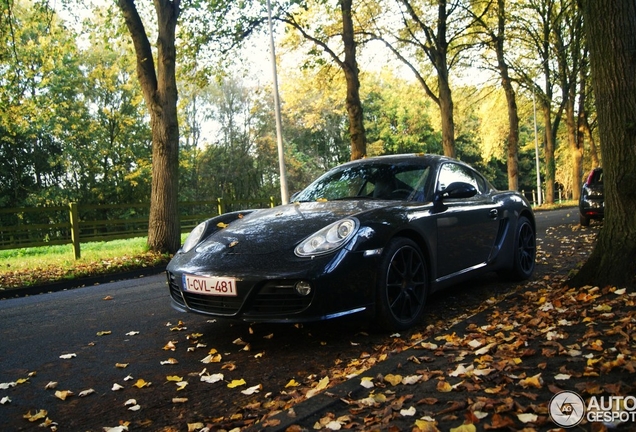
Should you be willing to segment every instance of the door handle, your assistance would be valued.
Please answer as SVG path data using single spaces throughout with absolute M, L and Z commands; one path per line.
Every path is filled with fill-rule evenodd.
M 489 212 L 489 217 L 492 219 L 496 219 L 498 216 L 498 210 L 496 209 L 491 209 Z

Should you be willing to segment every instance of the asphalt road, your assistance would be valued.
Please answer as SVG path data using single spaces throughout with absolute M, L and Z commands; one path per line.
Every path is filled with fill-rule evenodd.
M 12 430 L 16 418 L 32 410 L 51 405 L 52 394 L 47 392 L 42 400 L 42 386 L 49 381 L 58 381 L 65 386 L 59 390 L 72 389 L 77 392 L 91 388 L 105 393 L 113 383 L 120 382 L 128 374 L 136 377 L 165 377 L 165 371 L 154 356 L 144 355 L 149 351 L 163 355 L 159 349 L 174 338 L 169 329 L 185 318 L 193 328 L 210 325 L 205 317 L 181 314 L 171 309 L 164 274 L 152 276 L 35 296 L 0 301 L 0 384 L 28 378 L 26 385 L 32 387 L 21 393 L 21 398 L 13 398 L 11 403 L 0 406 L 0 430 Z M 536 213 L 538 239 L 543 238 L 549 226 L 577 222 L 578 216 L 577 209 L 570 209 Z M 215 343 L 220 352 L 233 349 L 232 342 L 244 332 L 245 327 L 225 322 L 215 323 Z M 64 409 L 72 409 L 72 404 L 65 404 L 49 414 L 52 418 L 65 416 Z M 4 390 L 0 389 L 0 399 L 6 396 L 12 397 L 12 389 Z M 130 364 L 129 368 L 123 370 L 113 367 L 114 364 Z M 72 355 L 71 359 L 60 359 L 65 355 Z M 29 377 L 29 372 L 37 372 L 36 376 Z

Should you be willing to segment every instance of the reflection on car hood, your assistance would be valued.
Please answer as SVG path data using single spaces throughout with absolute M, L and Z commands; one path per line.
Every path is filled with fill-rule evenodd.
M 347 200 L 342 201 L 296 203 L 268 209 L 259 210 L 230 223 L 227 227 L 215 232 L 198 245 L 196 249 L 198 253 L 213 253 L 223 251 L 234 254 L 266 254 L 288 249 L 293 249 L 301 240 L 329 224 L 345 217 L 388 206 L 386 201 Z

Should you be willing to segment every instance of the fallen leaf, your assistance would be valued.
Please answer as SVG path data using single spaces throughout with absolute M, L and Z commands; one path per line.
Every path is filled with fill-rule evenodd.
M 140 378 L 141 379 L 138 379 L 136 383 L 132 385 L 140 389 L 146 387 L 150 386 L 151 384 L 150 382 L 146 382 L 146 381 Z
M 80 397 L 85 397 L 91 394 L 95 393 L 95 390 L 91 388 L 86 390 L 81 391 L 78 395 Z
M 55 389 L 57 387 L 58 383 L 59 382 L 50 381 L 49 384 L 48 382 L 44 388 L 47 390 L 51 389 Z
M 117 391 L 123 389 L 124 387 L 116 383 L 114 384 L 113 385 L 111 389 L 113 391 Z
M 174 358 L 170 358 L 168 359 L 159 363 L 162 365 L 171 365 L 178 364 L 178 360 L 177 360 Z
M 166 378 L 168 382 L 178 382 L 183 380 L 183 378 L 178 376 L 167 376 Z
M 188 400 L 188 398 L 173 398 L 172 401 L 174 403 L 186 403 Z
M 520 413 L 522 414 L 517 414 L 517 418 L 523 423 L 535 423 L 538 418 L 539 417 L 535 414 L 531 413 Z
M 1 399 L 0 400 L 0 404 L 4 405 L 10 403 L 11 403 L 11 399 L 7 396 L 5 396 Z
M 448 392 L 452 391 L 452 387 L 448 382 L 444 381 L 438 381 L 436 388 L 438 392 Z
M 40 411 L 36 411 L 33 415 L 30 410 L 27 414 L 23 415 L 23 419 L 24 418 L 31 422 L 34 422 L 38 420 L 46 418 L 47 414 L 49 413 L 45 410 L 41 409 Z
M 400 414 L 403 416 L 413 416 L 416 414 L 416 410 L 415 407 L 412 406 L 407 409 L 404 409 L 400 410 Z
M 474 424 L 464 424 L 456 428 L 452 428 L 451 427 L 450 432 L 476 432 L 476 428 Z
M 140 334 L 140 332 L 138 331 L 131 331 L 125 334 L 127 336 L 132 336 Z
M 541 373 L 538 374 L 521 380 L 520 379 L 519 383 L 522 387 L 527 388 L 529 387 L 540 388 L 542 387 L 543 381 L 541 378 Z
M 100 331 L 95 334 L 98 336 L 102 336 L 109 335 L 113 332 L 109 330 L 107 331 Z
M 362 386 L 368 389 L 374 387 L 373 378 L 371 377 L 362 377 L 361 380 L 361 386 Z
M 246 385 L 246 383 L 244 379 L 239 379 L 241 380 L 232 380 L 232 382 L 228 383 L 227 387 L 230 388 L 237 388 L 235 387 Z
M 70 359 L 76 357 L 76 354 L 74 353 L 70 353 L 68 354 L 64 354 L 59 357 L 59 358 L 64 359 Z
M 205 427 L 205 426 L 203 423 L 199 422 L 195 423 L 189 423 L 187 424 L 188 430 L 188 432 L 194 432 L 201 429 Z
M 209 383 L 214 383 L 220 381 L 224 379 L 224 375 L 219 373 L 220 374 L 204 375 L 200 376 L 200 381 L 206 382 Z
M 294 380 L 296 379 L 291 379 L 285 386 L 285 388 L 292 387 L 296 387 L 301 385 L 299 383 Z
M 262 391 L 262 386 L 260 383 L 259 385 L 253 386 L 241 391 L 241 393 L 247 395 L 251 395 L 255 393 L 258 393 L 261 389 Z
M 55 392 L 55 396 L 59 399 L 64 400 L 62 401 L 66 400 L 66 398 L 71 396 L 75 394 L 71 391 L 69 390 L 65 390 L 63 391 L 57 391 Z
M 116 363 L 115 366 L 117 368 L 122 368 L 122 369 L 127 367 L 130 364 L 126 363 Z
M 388 382 L 393 386 L 395 386 L 401 383 L 402 381 L 402 376 L 400 375 L 388 374 L 384 377 L 384 381 Z

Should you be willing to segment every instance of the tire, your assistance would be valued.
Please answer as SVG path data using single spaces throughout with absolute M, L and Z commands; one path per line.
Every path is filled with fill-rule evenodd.
M 429 286 L 429 276 L 426 262 L 417 244 L 410 239 L 397 237 L 391 240 L 385 248 L 380 264 L 378 281 L 376 310 L 379 323 L 383 328 L 391 331 L 404 330 L 413 326 L 421 319 L 423 313 Z
M 510 279 L 518 281 L 529 279 L 532 275 L 535 269 L 536 247 L 536 234 L 534 229 L 528 218 L 521 216 L 518 221 L 514 242 L 513 260 L 511 268 L 505 275 Z
M 581 214 L 580 217 L 580 225 L 584 227 L 588 227 L 590 224 L 590 218 L 588 217 L 586 217 Z

